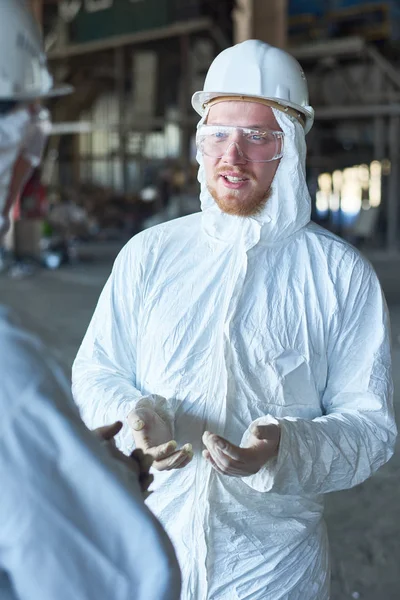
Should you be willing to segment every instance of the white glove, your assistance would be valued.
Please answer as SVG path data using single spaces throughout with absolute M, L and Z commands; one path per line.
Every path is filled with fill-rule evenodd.
M 206 431 L 203 435 L 203 442 L 207 449 L 203 451 L 203 457 L 210 463 L 213 468 L 221 474 L 236 477 L 243 477 L 253 475 L 259 471 L 269 460 L 277 455 L 280 439 L 280 425 L 272 424 L 266 425 L 252 425 L 247 447 L 239 447 L 234 445 L 225 439 L 219 436 Z
M 182 468 L 189 464 L 193 457 L 193 453 L 191 444 L 186 444 L 179 450 L 177 450 L 177 443 L 172 438 L 172 426 L 166 419 L 164 412 L 161 416 L 157 411 L 157 407 L 151 408 L 140 408 L 140 407 L 128 413 L 127 420 L 132 430 L 136 448 L 142 449 L 144 453 L 149 454 L 153 457 L 154 461 L 152 466 L 156 469 L 160 471 Z

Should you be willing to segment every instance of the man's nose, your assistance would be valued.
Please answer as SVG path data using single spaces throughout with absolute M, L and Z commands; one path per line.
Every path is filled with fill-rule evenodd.
M 231 143 L 226 150 L 223 156 L 223 162 L 230 164 L 245 164 L 247 161 L 238 143 L 236 142 L 231 142 Z

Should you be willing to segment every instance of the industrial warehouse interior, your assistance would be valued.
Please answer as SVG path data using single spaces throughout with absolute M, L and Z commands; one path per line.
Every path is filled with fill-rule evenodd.
M 307 149 L 305 178 L 311 201 L 311 220 L 335 239 L 352 246 L 376 272 L 389 310 L 395 414 L 400 405 L 400 0 L 375 1 L 357 0 L 32 0 L 28 3 L 42 34 L 49 71 L 58 85 L 67 86 L 71 92 L 42 98 L 40 104 L 49 113 L 49 131 L 41 162 L 35 165 L 10 211 L 10 227 L 0 244 L 0 303 L 16 311 L 23 327 L 37 335 L 56 359 L 70 384 L 72 367 L 116 258 L 132 238 L 149 239 L 154 229 L 182 218 L 191 218 L 200 211 L 199 155 L 202 149 L 195 138 L 200 117 L 191 104 L 192 95 L 202 89 L 211 63 L 222 51 L 247 40 L 260 40 L 292 55 L 302 67 L 315 117 L 313 125 L 305 138 Z M 323 494 L 330 551 L 330 600 L 397 600 L 400 596 L 400 507 L 399 496 L 400 452 L 397 444 L 392 458 L 368 478 Z M 278 596 L 238 586 L 234 591 L 182 592 L 181 600 L 279 600 Z M 329 597 L 310 590 L 279 596 L 283 599 L 324 600 Z M 369 303 L 358 296 L 353 312 L 368 310 Z M 174 279 L 165 275 L 165 288 L 179 295 Z M 161 394 L 146 379 L 146 393 Z M 189 242 L 182 237 L 182 253 L 190 253 Z M 185 583 L 186 573 L 178 550 L 178 559 Z M 203 260 L 198 249 L 191 263 Z M 369 334 L 359 345 L 373 344 Z M 190 375 L 182 372 L 182 389 Z M 172 311 L 176 304 L 172 295 L 168 299 Z M 14 598 L 41 598 L 22 594 Z M 241 185 L 233 176 L 231 187 Z M 185 335 L 195 335 L 189 325 Z M 338 351 L 348 351 L 345 341 Z M 254 349 L 257 365 L 262 359 Z M 365 441 L 365 456 L 371 451 Z M 76 599 L 92 598 L 84 593 Z

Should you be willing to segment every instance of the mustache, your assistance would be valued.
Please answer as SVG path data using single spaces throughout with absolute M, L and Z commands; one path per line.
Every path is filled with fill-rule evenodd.
M 251 180 L 254 180 L 254 175 L 248 171 L 244 169 L 234 170 L 231 167 L 230 169 L 226 168 L 221 168 L 216 171 L 216 175 L 218 176 L 222 176 L 229 175 L 241 178 L 245 177 Z

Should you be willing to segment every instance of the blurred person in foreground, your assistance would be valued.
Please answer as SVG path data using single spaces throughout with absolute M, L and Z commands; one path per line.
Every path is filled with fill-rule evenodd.
M 48 135 L 51 129 L 50 113 L 36 100 L 26 98 L 23 102 L 10 98 L 10 84 L 3 76 L 2 83 L 2 92 L 0 98 L 0 253 L 5 253 L 6 249 L 13 254 L 14 248 L 14 222 L 13 207 L 17 207 L 20 196 L 34 171 L 40 164 Z M 18 72 L 12 62 L 10 66 Z
M 148 472 L 151 460 L 139 450 L 127 457 L 117 450 L 113 438 L 123 424 L 117 422 L 90 432 L 82 422 L 64 376 L 40 341 L 21 328 L 16 319 L 5 307 L 0 307 L 0 418 L 0 596 L 2 600 L 140 600 L 178 600 L 180 591 L 180 574 L 173 548 L 161 526 L 144 504 L 143 498 L 152 479 Z M 0 38 L 3 50 L 0 56 L 0 173 L 3 181 L 10 179 L 31 120 L 30 99 L 50 95 L 52 84 L 42 51 L 39 31 L 24 2 L 17 0 L 3 0 L 1 9 Z M 3 218 L 3 231 L 8 227 Z
M 304 73 L 294 57 L 261 41 L 250 40 L 223 51 L 211 64 L 203 88 L 191 100 L 200 117 L 197 132 L 201 212 L 162 224 L 136 235 L 119 254 L 73 366 L 73 393 L 88 426 L 95 427 L 118 418 L 125 423 L 117 444 L 128 454 L 135 445 L 153 456 L 156 491 L 147 501 L 174 541 L 183 574 L 183 600 L 326 600 L 329 596 L 329 550 L 323 514 L 323 494 L 352 487 L 367 479 L 392 456 L 396 435 L 392 401 L 391 357 L 388 314 L 382 291 L 371 265 L 348 243 L 310 222 L 311 202 L 305 179 L 306 134 L 314 123 Z

